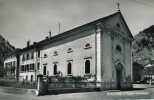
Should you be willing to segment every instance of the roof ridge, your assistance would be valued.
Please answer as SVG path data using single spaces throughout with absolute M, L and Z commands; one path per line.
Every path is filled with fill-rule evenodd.
M 22 48 L 25 49 L 30 47 L 34 47 L 32 46 L 42 43 L 46 41 L 48 41 L 54 38 L 56 38 L 62 35 L 64 35 L 71 32 L 81 28 L 84 27 L 93 25 L 100 21 L 106 20 L 107 19 L 119 13 L 122 13 L 120 12 L 116 12 L 114 13 L 109 15 L 95 20 L 88 23 L 86 23 L 84 24 L 69 30 L 61 33 L 53 36 L 53 37 L 39 41 L 38 40 L 37 44 L 33 44 L 28 47 Z

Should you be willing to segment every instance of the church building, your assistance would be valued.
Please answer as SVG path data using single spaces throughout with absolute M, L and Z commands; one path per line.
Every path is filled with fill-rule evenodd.
M 49 32 L 50 35 L 45 39 L 39 42 L 35 42 L 31 46 L 28 41 L 27 47 L 23 48 L 20 52 L 20 72 L 19 76 L 21 82 L 23 80 L 30 81 L 37 81 L 37 75 L 40 74 L 44 75 L 53 76 L 59 71 L 65 76 L 80 76 L 90 78 L 92 75 L 96 77 L 96 82 L 102 82 L 102 89 L 115 89 L 128 88 L 132 87 L 132 68 L 131 49 L 133 37 L 120 11 L 118 11 L 115 13 L 110 15 L 88 23 L 68 31 L 62 33 L 55 36 L 51 37 L 51 32 Z

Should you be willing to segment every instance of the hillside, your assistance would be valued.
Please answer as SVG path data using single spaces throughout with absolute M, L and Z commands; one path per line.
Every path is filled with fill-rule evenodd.
M 149 61 L 154 60 L 154 25 L 150 26 L 149 28 L 145 29 L 137 34 L 138 35 L 134 36 L 134 40 L 132 44 L 132 58 L 133 62 L 135 62 L 143 66 L 145 66 Z
M 15 49 L 15 47 L 13 46 L 0 35 L 0 76 L 1 78 L 4 74 L 3 64 L 5 55 L 14 51 Z

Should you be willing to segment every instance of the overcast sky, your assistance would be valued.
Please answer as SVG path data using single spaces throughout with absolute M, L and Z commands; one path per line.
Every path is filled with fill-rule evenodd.
M 57 35 L 58 33 L 58 24 L 60 21 L 61 25 L 61 32 L 64 32 L 87 23 L 106 16 L 115 13 L 117 10 L 117 2 L 119 1 L 120 5 L 120 9 L 127 23 L 129 28 L 133 35 L 134 35 L 146 28 L 154 24 L 154 0 L 135 0 L 138 2 L 133 2 L 134 0 L 0 0 L 0 34 L 6 39 L 13 45 L 18 48 L 22 48 L 26 46 L 27 40 L 29 40 L 30 38 L 31 44 L 35 41 L 36 42 L 43 40 L 49 34 L 49 30 L 53 31 L 52 32 L 52 36 Z M 136 3 L 140 2 L 144 4 Z

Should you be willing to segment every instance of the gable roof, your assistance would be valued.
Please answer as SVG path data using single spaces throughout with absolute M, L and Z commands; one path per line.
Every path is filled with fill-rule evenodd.
M 106 25 L 114 29 L 115 30 L 119 31 L 120 32 L 124 35 L 132 39 L 134 39 L 130 31 L 126 22 L 121 13 L 122 12 L 117 12 L 116 15 L 113 16 L 108 18 L 104 21 L 105 25 Z
M 76 31 L 87 27 L 96 25 L 96 23 L 101 22 L 107 21 L 106 20 L 111 18 L 119 14 L 124 22 L 125 25 L 130 35 L 129 37 L 132 39 L 133 39 L 133 37 L 124 19 L 120 11 L 118 12 L 117 12 L 108 16 L 98 19 L 94 21 L 88 23 L 75 28 L 62 33 L 54 36 L 50 38 L 42 40 L 43 41 L 36 42 L 33 44 L 29 46 L 22 49 L 20 50 L 23 51 L 34 48 L 34 47 L 38 47 L 50 42 L 52 42 L 58 39 L 71 33 Z

